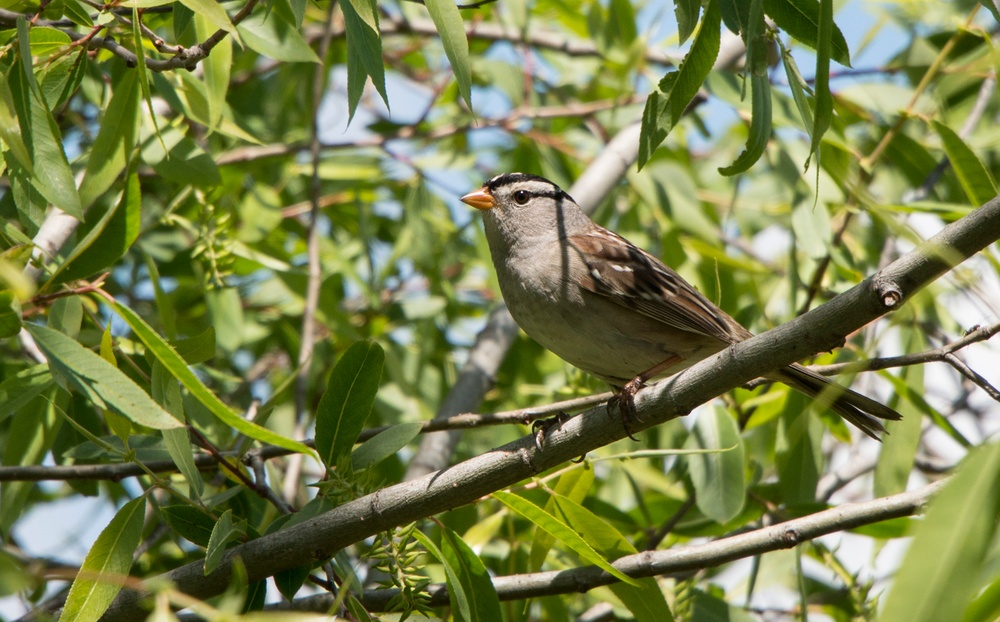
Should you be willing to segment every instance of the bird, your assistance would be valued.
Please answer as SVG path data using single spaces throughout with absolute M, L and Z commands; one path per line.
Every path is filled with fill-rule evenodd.
M 676 373 L 735 343 L 751 338 L 752 333 L 711 301 L 659 259 L 611 231 L 593 222 L 577 203 L 555 183 L 534 174 L 513 172 L 497 175 L 459 200 L 482 212 L 486 237 L 504 301 L 515 321 L 527 335 L 570 364 L 608 383 L 616 391 L 607 408 L 619 407 L 628 436 L 632 436 L 627 415 L 635 415 L 634 396 L 648 381 Z M 898 420 L 902 417 L 890 407 L 838 384 L 797 363 L 767 375 L 814 399 L 822 393 L 832 410 L 876 441 L 886 430 L 881 420 Z

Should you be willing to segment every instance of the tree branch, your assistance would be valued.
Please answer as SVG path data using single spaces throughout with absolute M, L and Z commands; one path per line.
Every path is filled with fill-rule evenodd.
M 451 467 L 415 480 L 394 485 L 341 505 L 313 519 L 229 549 L 219 567 L 206 577 L 201 560 L 181 567 L 163 575 L 183 592 L 202 599 L 223 592 L 229 583 L 237 557 L 252 582 L 281 571 L 326 559 L 338 550 L 381 531 L 466 504 L 626 436 L 621 419 L 610 418 L 602 405 L 553 427 L 547 435 L 544 451 L 539 451 L 530 435 Z M 695 407 L 747 381 L 820 351 L 839 346 L 847 335 L 897 307 L 922 288 L 965 259 L 1000 238 L 1000 198 L 996 198 L 961 219 L 871 277 L 823 305 L 787 323 L 731 347 L 662 382 L 641 391 L 636 398 L 637 419 L 632 426 L 634 433 L 691 412 Z M 142 595 L 131 590 L 122 591 L 104 617 L 108 620 L 139 620 L 145 615 L 140 604 Z M 756 537 L 793 544 L 803 539 L 800 531 L 763 531 Z M 657 574 L 667 570 L 646 553 L 639 566 Z M 673 569 L 689 568 L 681 559 L 675 559 Z M 736 557 L 720 552 L 719 563 Z

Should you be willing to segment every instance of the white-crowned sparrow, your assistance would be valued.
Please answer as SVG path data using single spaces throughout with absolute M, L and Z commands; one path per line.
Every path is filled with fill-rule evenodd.
M 610 383 L 618 393 L 615 398 L 624 414 L 635 409 L 631 399 L 647 380 L 678 372 L 736 342 L 747 339 L 753 335 L 662 262 L 620 236 L 594 223 L 564 190 L 544 178 L 524 173 L 507 173 L 492 178 L 483 187 L 460 198 L 464 203 L 483 211 L 485 230 L 504 300 L 517 324 L 531 337 L 566 361 Z M 879 419 L 900 419 L 900 415 L 889 407 L 839 385 L 795 363 L 768 375 L 813 398 L 830 388 L 831 409 L 874 439 L 885 429 Z

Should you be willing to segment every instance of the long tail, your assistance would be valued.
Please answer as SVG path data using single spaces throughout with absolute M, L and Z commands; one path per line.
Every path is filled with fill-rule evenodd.
M 778 375 L 778 379 L 793 388 L 811 397 L 829 405 L 831 409 L 873 439 L 881 441 L 879 435 L 886 430 L 880 420 L 898 420 L 902 418 L 898 412 L 872 399 L 851 390 L 816 373 L 798 364 L 794 364 L 781 370 Z

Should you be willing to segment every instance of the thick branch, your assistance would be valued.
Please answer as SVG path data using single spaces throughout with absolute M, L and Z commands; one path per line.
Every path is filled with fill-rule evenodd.
M 201 598 L 221 593 L 230 582 L 233 562 L 239 557 L 251 582 L 278 572 L 328 558 L 334 552 L 379 532 L 463 505 L 626 436 L 620 417 L 609 418 L 604 407 L 596 407 L 553 428 L 547 435 L 544 451 L 538 451 L 531 435 L 449 468 L 412 481 L 394 485 L 349 502 L 311 520 L 230 549 L 218 569 L 205 577 L 202 561 L 189 564 L 164 575 L 182 591 Z M 639 419 L 632 427 L 637 431 L 668 421 L 757 376 L 842 343 L 846 336 L 896 307 L 947 270 L 1000 238 L 1000 198 L 996 198 L 943 230 L 933 238 L 842 295 L 788 323 L 725 350 L 674 377 L 640 392 L 636 400 Z M 105 616 L 107 620 L 135 620 L 144 617 L 139 594 L 123 590 Z M 650 561 L 645 563 L 655 572 L 665 571 Z M 795 542 L 802 538 L 792 531 Z

